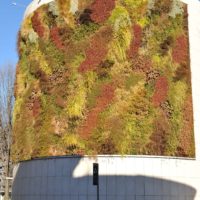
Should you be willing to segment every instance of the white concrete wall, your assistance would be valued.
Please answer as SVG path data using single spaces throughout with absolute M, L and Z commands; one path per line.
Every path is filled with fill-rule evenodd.
M 25 18 L 32 13 L 38 8 L 43 5 L 51 2 L 55 0 L 33 0 L 26 9 L 24 16 L 24 18 Z M 78 1 L 80 0 L 71 0 L 71 7 L 70 11 L 73 13 L 75 13 L 78 9 Z
M 100 185 L 100 200 L 200 200 L 200 161 L 185 159 L 157 157 L 125 156 L 127 157 L 117 156 L 99 156 L 95 158 L 87 157 L 88 156 L 80 158 L 76 157 L 65 157 L 34 160 L 20 163 L 15 169 L 15 175 L 13 187 L 13 193 L 12 200 L 92 200 L 96 199 L 96 186 L 93 186 L 92 181 L 92 165 L 95 161 L 99 163 Z
M 189 22 L 189 31 L 190 51 L 191 68 L 192 86 L 193 100 L 194 120 L 194 125 L 195 141 L 196 155 L 196 159 L 200 160 L 200 1 L 196 0 L 184 0 L 189 3 L 188 4 Z

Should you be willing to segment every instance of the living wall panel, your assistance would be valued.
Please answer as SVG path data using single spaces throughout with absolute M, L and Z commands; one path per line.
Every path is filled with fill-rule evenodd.
M 91 0 L 71 1 L 56 0 L 41 6 L 32 13 L 25 17 L 19 32 L 18 43 L 19 61 L 17 67 L 15 90 L 16 101 L 13 117 L 14 127 L 12 153 L 13 160 L 18 161 L 37 157 L 61 155 L 71 155 L 124 154 L 140 154 L 194 157 L 193 112 L 192 102 L 190 62 L 189 51 L 187 5 L 177 0 L 167 0 L 163 1 L 157 0 Z

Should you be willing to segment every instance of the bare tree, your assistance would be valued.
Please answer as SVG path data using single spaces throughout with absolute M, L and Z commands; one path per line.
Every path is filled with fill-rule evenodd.
M 9 187 L 10 189 L 8 178 L 6 177 L 10 177 L 11 173 L 11 172 L 10 149 L 12 137 L 12 116 L 14 100 L 14 83 L 15 71 L 14 67 L 11 66 L 13 65 L 7 65 L 1 68 L 0 69 L 0 163 L 2 166 L 2 178 L 1 182 L 4 185 L 3 189 L 5 189 L 5 200 L 9 200 Z

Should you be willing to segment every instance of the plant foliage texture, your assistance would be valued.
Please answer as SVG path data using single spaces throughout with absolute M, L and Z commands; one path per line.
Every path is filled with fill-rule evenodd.
M 74 5 L 72 0 L 58 0 L 42 6 L 24 20 L 19 33 L 18 42 L 19 59 L 16 76 L 15 93 L 16 100 L 13 117 L 13 135 L 12 156 L 14 161 L 24 160 L 36 157 L 56 155 L 140 154 L 194 157 L 193 119 L 188 38 L 187 13 L 186 5 L 176 0 L 79 0 L 78 5 Z

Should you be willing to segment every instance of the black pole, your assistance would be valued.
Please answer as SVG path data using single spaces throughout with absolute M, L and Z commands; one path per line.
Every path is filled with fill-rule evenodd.
M 97 200 L 99 200 L 99 167 L 98 163 L 93 163 L 93 185 L 97 186 Z
M 99 200 L 99 183 L 97 186 L 97 200 Z

